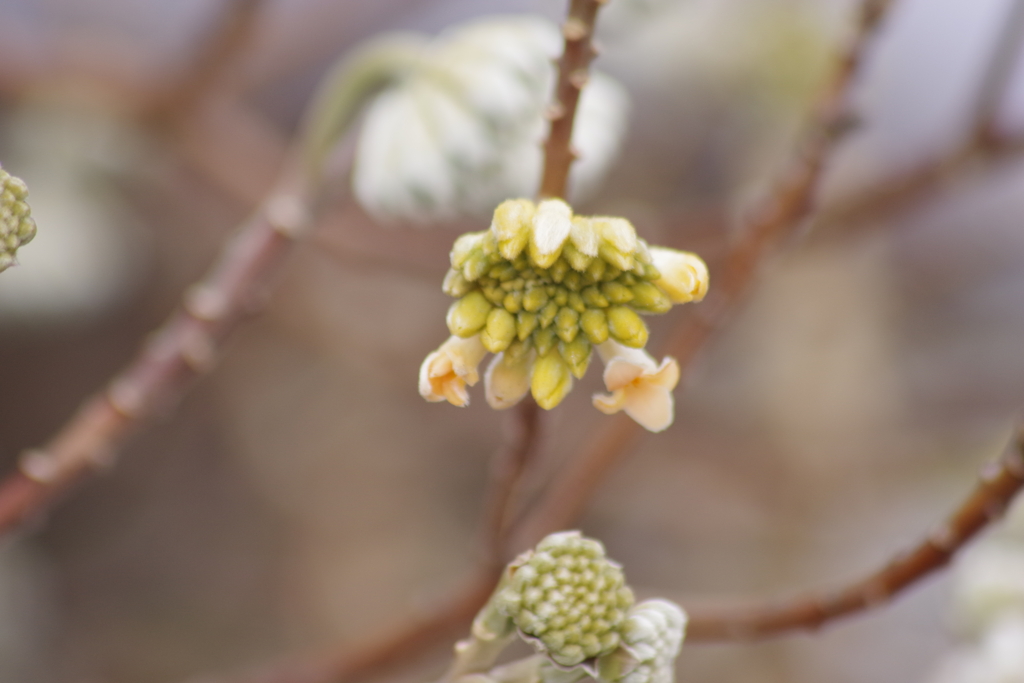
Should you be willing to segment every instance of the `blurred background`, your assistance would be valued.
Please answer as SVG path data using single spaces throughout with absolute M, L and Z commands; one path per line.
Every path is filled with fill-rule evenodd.
M 677 423 L 666 433 L 640 438 L 593 500 L 579 526 L 604 541 L 642 597 L 662 595 L 687 604 L 721 596 L 774 596 L 856 577 L 918 539 L 970 488 L 977 467 L 1001 449 L 1024 393 L 1024 192 L 1016 138 L 1024 134 L 1024 82 L 1014 38 L 1024 33 L 1018 0 L 900 0 L 871 51 L 855 97 L 860 122 L 828 170 L 819 220 L 764 265 L 753 294 L 707 347 L 677 393 Z M 461 584 L 480 553 L 475 541 L 489 456 L 501 441 L 505 416 L 487 408 L 478 389 L 468 410 L 426 403 L 415 392 L 418 364 L 444 337 L 448 298 L 439 291 L 452 239 L 466 226 L 375 226 L 340 187 L 333 210 L 288 264 L 265 313 L 235 335 L 215 372 L 200 382 L 174 413 L 133 440 L 114 469 L 76 490 L 43 521 L 0 546 L 0 680 L 13 683 L 170 683 L 267 661 L 299 649 L 337 646 L 392 627 Z M 558 20 L 565 4 L 538 0 L 0 0 L 0 161 L 28 182 L 39 234 L 0 281 L 0 460 L 10 470 L 22 450 L 45 442 L 81 401 L 127 361 L 267 190 L 312 89 L 335 57 L 382 29 L 432 32 L 482 14 L 532 12 Z M 765 190 L 790 154 L 808 106 L 850 30 L 854 3 L 847 0 L 613 0 L 601 20 L 601 69 L 617 77 L 632 95 L 632 122 L 620 161 L 586 212 L 627 216 L 647 240 L 697 251 L 715 268 L 745 203 Z M 889 607 L 807 635 L 755 645 L 694 645 L 679 658 L 679 680 L 689 683 L 922 682 L 952 641 L 947 616 L 948 579 L 929 580 Z M 542 472 L 550 472 L 606 418 L 588 404 L 601 379 L 593 371 L 557 410 L 545 415 Z M 428 681 L 442 671 L 450 642 L 411 666 L 378 680 Z M 673 320 L 651 325 L 655 349 Z

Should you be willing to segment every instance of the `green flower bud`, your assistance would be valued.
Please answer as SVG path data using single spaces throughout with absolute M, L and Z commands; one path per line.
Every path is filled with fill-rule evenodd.
M 577 292 L 570 292 L 568 296 L 567 303 L 569 307 L 581 315 L 585 311 L 587 307 L 581 295 Z
M 539 543 L 536 550 L 525 553 L 510 566 L 511 580 L 498 596 L 498 609 L 509 616 L 525 636 L 535 638 L 549 657 L 561 666 L 575 666 L 587 659 L 612 652 L 620 643 L 619 630 L 633 601 L 632 591 L 626 586 L 620 566 L 606 558 L 603 547 L 599 542 L 584 538 L 576 531 L 552 534 Z
M 535 312 L 541 310 L 547 303 L 549 298 L 543 287 L 532 287 L 527 289 L 523 297 L 522 306 L 526 311 Z
M 518 313 L 522 307 L 521 305 L 523 297 L 522 291 L 511 291 L 502 299 L 502 305 L 506 311 L 512 314 Z M 670 302 L 668 306 L 672 306 Z
M 547 328 L 555 318 L 560 308 L 557 302 L 552 301 L 547 304 L 540 310 L 539 317 L 540 324 L 543 328 Z
M 536 331 L 533 335 L 533 343 L 537 350 L 538 354 L 543 355 L 547 354 L 555 345 L 557 341 L 557 336 L 554 327 L 548 327 Z
M 28 189 L 22 180 L 9 174 L 0 167 L 0 273 L 15 263 L 17 249 L 32 240 L 36 233 L 36 225 L 30 214 L 30 209 L 27 203 Z
M 526 340 L 533 332 L 537 327 L 539 323 L 538 317 L 536 313 L 526 311 L 522 311 L 517 314 L 517 338 L 521 341 Z
M 564 307 L 559 310 L 555 320 L 555 328 L 558 335 L 561 340 L 567 343 L 573 341 L 576 337 L 579 331 L 579 314 L 575 311 L 568 307 Z
M 516 337 L 517 327 L 515 317 L 505 309 L 499 308 L 493 308 L 488 314 L 485 327 L 481 335 L 481 340 L 487 350 L 493 353 L 498 353 L 505 350 Z
M 453 268 L 448 270 L 443 282 L 442 289 L 448 295 L 456 298 L 460 298 L 470 292 L 473 288 L 473 284 L 466 280 L 462 273 L 458 270 Z
M 531 384 L 531 389 L 533 397 L 541 408 L 549 410 L 557 406 L 572 388 L 572 377 L 571 370 L 556 349 L 550 348 L 535 362 Z M 535 343 L 540 354 L 540 345 Z
M 584 376 L 588 367 L 591 356 L 592 347 L 590 343 L 583 335 L 579 335 L 575 339 L 568 343 L 563 342 L 559 344 L 559 351 L 563 358 L 569 366 L 572 373 L 575 378 L 580 379 Z
M 609 329 L 607 317 L 604 311 L 591 308 L 584 312 L 581 317 L 580 325 L 590 342 L 594 344 L 600 344 L 606 341 L 609 336 Z
M 582 299 L 587 306 L 594 308 L 606 308 L 610 302 L 601 292 L 597 286 L 591 286 L 584 289 L 581 293 Z
M 451 334 L 465 338 L 475 335 L 482 330 L 487 323 L 488 317 L 493 307 L 478 289 L 465 296 L 450 307 L 447 316 L 447 323 Z
M 634 295 L 631 305 L 635 308 L 654 313 L 664 313 L 671 309 L 673 303 L 668 296 L 656 286 L 647 282 L 641 282 L 636 284 L 631 288 Z
M 641 348 L 645 345 L 648 338 L 648 331 L 644 322 L 636 312 L 626 306 L 613 306 L 606 310 L 609 331 L 611 336 L 624 345 L 634 348 Z
M 630 288 L 616 281 L 602 283 L 600 287 L 602 293 L 612 304 L 623 304 L 631 302 L 634 298 L 634 294 Z

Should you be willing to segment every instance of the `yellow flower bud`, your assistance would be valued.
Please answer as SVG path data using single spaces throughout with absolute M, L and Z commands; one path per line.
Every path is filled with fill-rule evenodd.
M 606 312 L 609 331 L 611 336 L 626 346 L 634 348 L 641 348 L 645 345 L 648 338 L 648 331 L 644 322 L 636 312 L 626 306 L 614 306 L 608 308 Z
M 572 388 L 572 376 L 570 368 L 556 349 L 550 349 L 547 353 L 539 357 L 535 364 L 531 384 L 532 394 L 538 405 L 546 411 L 556 407 Z
M 559 351 L 563 358 L 569 366 L 572 373 L 575 378 L 580 379 L 584 376 L 588 367 L 590 361 L 592 348 L 590 343 L 584 336 L 580 335 L 572 341 L 568 343 L 563 342 L 559 344 Z
M 554 327 L 548 327 L 534 332 L 533 339 L 538 354 L 545 355 L 554 346 L 557 341 L 557 336 Z
M 584 312 L 581 317 L 580 326 L 586 335 L 589 341 L 594 344 L 600 344 L 606 341 L 609 335 L 609 328 L 605 311 L 591 308 Z
M 493 353 L 498 353 L 505 350 L 516 336 L 516 321 L 513 315 L 504 309 L 500 308 L 493 308 L 488 315 L 486 325 L 481 335 L 481 340 L 487 350 Z
M 537 328 L 539 321 L 536 313 L 526 311 L 522 311 L 517 314 L 517 336 L 520 341 L 526 340 L 533 331 Z
M 525 311 L 535 312 L 541 310 L 547 303 L 549 298 L 543 287 L 532 287 L 527 289 L 523 297 L 522 306 Z
M 447 272 L 442 285 L 442 290 L 450 296 L 457 298 L 464 296 L 473 289 L 473 284 L 466 280 L 462 273 L 458 270 L 451 268 Z
M 654 313 L 664 313 L 671 309 L 672 303 L 668 295 L 651 283 L 645 282 L 639 282 L 631 288 L 634 296 L 631 305 L 636 308 Z
M 555 329 L 560 339 L 567 343 L 573 341 L 576 337 L 579 331 L 579 314 L 575 311 L 568 307 L 564 307 L 559 310 L 555 320 Z
M 546 328 L 552 323 L 559 310 L 559 305 L 555 302 L 552 301 L 547 304 L 540 310 L 539 319 L 541 327 Z
M 629 303 L 634 298 L 634 294 L 630 288 L 616 281 L 602 283 L 600 287 L 602 293 L 612 304 L 622 304 Z
M 493 308 L 481 292 L 477 290 L 472 292 L 453 304 L 449 309 L 446 322 L 451 333 L 460 337 L 467 338 L 476 334 L 486 325 L 489 314 Z

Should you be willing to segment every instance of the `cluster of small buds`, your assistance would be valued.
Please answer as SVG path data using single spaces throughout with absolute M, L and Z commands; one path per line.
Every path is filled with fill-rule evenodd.
M 0 168 L 0 272 L 14 264 L 18 248 L 32 240 L 36 233 L 36 225 L 30 214 L 30 209 L 26 201 L 28 193 L 27 187 L 23 181 Z
M 674 679 L 674 663 L 683 641 L 687 619 L 682 609 L 674 603 L 660 598 L 640 603 L 631 608 L 622 627 L 622 646 L 614 652 L 599 659 L 597 666 L 600 680 L 622 683 L 671 683 Z
M 529 389 L 542 409 L 555 407 L 571 389 L 573 378 L 582 378 L 588 367 L 594 346 L 610 343 L 616 348 L 642 349 L 648 340 L 648 329 L 641 315 L 666 313 L 673 305 L 702 299 L 708 289 L 708 271 L 702 260 L 694 254 L 648 245 L 625 218 L 575 215 L 563 200 L 551 199 L 537 203 L 517 198 L 498 205 L 489 230 L 461 235 L 451 251 L 451 267 L 443 283 L 444 292 L 458 299 L 448 310 L 447 323 L 452 336 L 464 339 L 478 337 L 486 350 L 498 355 L 487 373 L 487 398 L 492 407 L 505 408 L 517 403 Z M 600 406 L 609 413 L 627 406 L 624 392 L 620 392 L 616 401 Z M 444 398 L 440 392 L 423 393 L 430 400 Z M 608 386 L 613 393 L 624 385 Z M 620 354 L 608 352 L 604 360 Z
M 575 666 L 588 659 L 612 652 L 621 642 L 620 630 L 634 601 L 632 592 L 625 583 L 621 566 L 607 559 L 601 542 L 582 537 L 578 531 L 555 533 L 544 539 L 534 551 L 528 551 L 510 565 L 510 582 L 496 595 L 498 609 L 511 618 L 524 636 L 535 640 L 541 650 L 560 666 Z

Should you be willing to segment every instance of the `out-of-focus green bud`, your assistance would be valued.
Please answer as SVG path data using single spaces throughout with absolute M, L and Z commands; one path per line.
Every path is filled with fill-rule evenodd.
M 651 283 L 645 282 L 639 282 L 631 288 L 634 296 L 631 305 L 636 308 L 646 311 L 659 314 L 664 313 L 671 309 L 672 303 L 668 295 Z
M 533 332 L 537 327 L 539 322 L 537 314 L 532 312 L 522 311 L 517 314 L 517 336 L 520 341 L 526 340 Z
M 600 286 L 601 292 L 612 304 L 625 304 L 630 302 L 634 297 L 632 290 L 628 287 L 616 281 L 605 282 Z
M 28 189 L 25 183 L 19 178 L 12 176 L 0 167 L 0 273 L 16 262 L 16 253 L 19 248 L 32 240 L 36 233 L 36 225 L 30 214 L 30 209 L 27 203 Z

